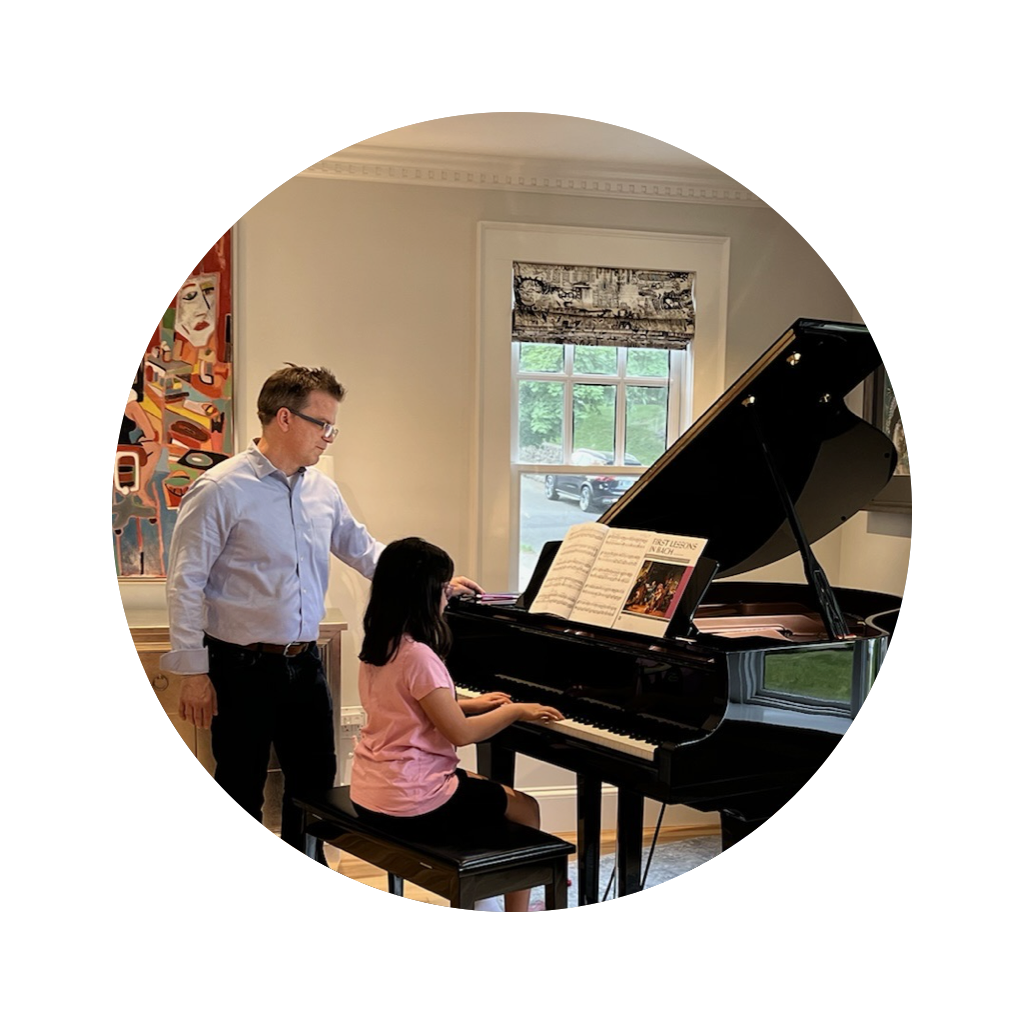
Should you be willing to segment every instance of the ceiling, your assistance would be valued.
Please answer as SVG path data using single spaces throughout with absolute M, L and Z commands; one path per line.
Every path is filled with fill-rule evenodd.
M 615 125 L 569 116 L 539 113 L 494 112 L 469 114 L 412 124 L 368 139 L 334 156 L 353 156 L 366 147 L 471 156 L 567 163 L 597 163 L 614 167 L 640 167 L 668 174 L 717 173 L 711 165 L 665 142 Z
M 408 125 L 361 141 L 306 169 L 301 176 L 389 184 L 501 190 L 568 195 L 762 207 L 764 203 L 746 188 L 705 161 L 651 136 L 605 122 L 554 114 L 522 112 L 495 112 L 461 115 Z

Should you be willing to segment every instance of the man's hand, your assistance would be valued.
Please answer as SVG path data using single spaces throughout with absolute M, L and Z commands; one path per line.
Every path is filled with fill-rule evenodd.
M 480 585 L 464 576 L 456 576 L 451 581 L 452 586 L 455 588 L 453 596 L 470 596 L 483 593 L 483 589 Z
M 200 728 L 209 729 L 213 718 L 217 713 L 216 693 L 207 674 L 182 676 L 179 703 L 179 713 L 182 718 Z

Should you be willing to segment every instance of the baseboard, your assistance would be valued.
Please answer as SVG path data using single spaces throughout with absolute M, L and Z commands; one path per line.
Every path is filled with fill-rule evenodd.
M 526 792 L 538 800 L 541 808 L 541 826 L 544 831 L 558 833 L 573 832 L 577 829 L 576 790 L 574 786 L 524 788 Z M 713 812 L 701 812 L 682 805 L 671 805 L 666 807 L 662 823 L 663 827 L 692 827 L 699 826 L 717 828 L 719 824 L 719 815 Z M 617 790 L 610 786 L 602 786 L 602 830 L 614 829 L 617 810 Z M 645 798 L 644 805 L 644 826 L 651 829 L 657 825 L 662 804 Z

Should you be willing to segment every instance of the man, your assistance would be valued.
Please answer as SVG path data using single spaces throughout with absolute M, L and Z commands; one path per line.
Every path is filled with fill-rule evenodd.
M 328 369 L 289 365 L 266 379 L 256 403 L 263 434 L 245 450 L 202 474 L 183 497 L 169 552 L 166 590 L 172 650 L 161 658 L 161 668 L 183 676 L 179 709 L 183 718 L 199 727 L 210 728 L 216 781 L 247 811 L 260 820 L 271 745 L 275 748 L 285 781 L 282 838 L 302 850 L 301 816 L 291 803 L 291 796 L 330 788 L 335 783 L 336 761 L 330 697 L 316 642 L 324 609 L 331 553 L 369 579 L 383 546 L 351 515 L 335 482 L 312 468 L 337 436 L 336 417 L 345 390 Z M 474 582 L 458 576 L 453 582 L 461 593 L 481 591 Z

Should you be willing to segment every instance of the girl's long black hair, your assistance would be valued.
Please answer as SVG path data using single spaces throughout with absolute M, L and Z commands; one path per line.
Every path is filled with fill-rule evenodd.
M 444 587 L 452 579 L 454 563 L 444 550 L 418 537 L 412 537 L 393 542 L 386 547 L 379 558 L 372 581 L 370 597 L 364 619 L 364 638 L 359 656 L 360 660 L 376 666 L 385 665 L 395 656 L 404 634 L 427 645 L 443 659 L 451 649 L 452 633 L 442 614 L 441 599 Z

